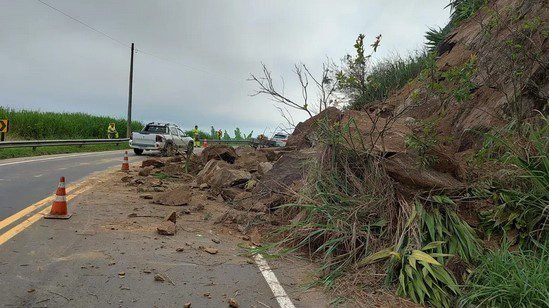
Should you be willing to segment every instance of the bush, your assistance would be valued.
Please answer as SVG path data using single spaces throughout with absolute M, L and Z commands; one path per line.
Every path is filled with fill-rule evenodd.
M 506 244 L 499 250 L 492 251 L 481 257 L 480 263 L 467 282 L 465 289 L 466 293 L 460 300 L 460 306 L 505 307 L 549 307 L 549 242 L 545 242 L 539 254 L 529 251 L 522 251 L 510 252 Z

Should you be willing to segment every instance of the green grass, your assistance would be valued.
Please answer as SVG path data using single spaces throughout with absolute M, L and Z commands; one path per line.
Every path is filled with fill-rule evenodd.
M 38 156 L 42 155 L 57 154 L 73 153 L 86 152 L 92 152 L 105 151 L 116 150 L 129 149 L 128 143 L 126 142 L 119 145 L 109 144 L 105 144 L 78 146 L 61 146 L 41 147 L 34 150 L 31 148 L 18 148 L 0 149 L 0 159 L 4 159 L 22 157 Z
M 466 293 L 460 300 L 460 305 L 466 307 L 470 305 L 486 307 L 549 307 L 549 242 L 545 242 L 543 249 L 537 254 L 530 251 L 524 251 L 508 252 L 508 245 L 504 245 L 501 249 L 489 252 L 480 259 L 480 263 L 466 285 Z
M 10 119 L 10 131 L 6 136 L 8 140 L 18 140 L 16 139 L 29 140 L 64 139 L 96 139 L 107 138 L 107 128 L 110 122 L 114 122 L 121 137 L 125 137 L 126 129 L 126 120 L 103 116 L 99 116 L 81 113 L 65 113 L 47 112 L 28 110 L 18 110 L 0 106 L 0 119 Z M 134 121 L 132 124 L 133 131 L 139 131 L 143 126 L 141 122 Z
M 360 94 L 354 99 L 349 108 L 359 110 L 373 103 L 385 100 L 411 80 L 418 76 L 424 68 L 426 62 L 427 54 L 423 52 L 419 52 L 405 57 L 398 56 L 393 58 L 383 60 L 373 66 L 366 79 L 368 81 L 364 89 L 359 90 Z

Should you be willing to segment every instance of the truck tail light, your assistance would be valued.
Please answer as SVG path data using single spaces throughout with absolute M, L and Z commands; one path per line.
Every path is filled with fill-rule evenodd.
M 156 135 L 156 142 L 162 142 L 164 141 L 164 137 L 160 135 Z

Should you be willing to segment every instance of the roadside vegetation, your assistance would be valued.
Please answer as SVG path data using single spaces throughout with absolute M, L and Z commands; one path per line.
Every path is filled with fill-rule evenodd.
M 100 139 L 107 138 L 107 128 L 110 123 L 114 122 L 121 137 L 125 137 L 126 127 L 127 122 L 123 119 L 117 119 L 110 117 L 92 115 L 81 113 L 65 113 L 47 112 L 28 110 L 18 110 L 0 106 L 0 118 L 10 120 L 10 131 L 6 136 L 8 140 L 41 140 L 64 139 Z M 143 124 L 135 120 L 132 124 L 133 131 L 138 131 L 142 129 Z
M 353 121 L 326 122 L 318 119 L 318 158 L 309 163 L 306 187 L 294 193 L 294 201 L 279 207 L 289 217 L 300 217 L 279 228 L 271 244 L 255 250 L 265 252 L 304 252 L 320 263 L 315 284 L 326 287 L 337 295 L 346 294 L 354 285 L 360 293 L 351 295 L 360 305 L 362 292 L 384 284 L 386 288 L 416 303 L 436 307 L 540 307 L 549 306 L 549 174 L 549 127 L 547 98 L 537 94 L 547 80 L 537 75 L 527 76 L 527 68 L 533 64 L 547 68 L 546 52 L 537 42 L 547 40 L 547 32 L 542 30 L 546 24 L 537 17 L 522 20 L 525 12 L 515 12 L 511 4 L 499 12 L 485 0 L 456 0 L 450 2 L 451 20 L 444 28 L 428 28 L 425 51 L 402 57 L 377 61 L 372 60 L 381 41 L 381 36 L 374 37 L 370 46 L 365 35 L 360 34 L 354 44 L 355 54 L 344 56 L 341 66 L 332 66 L 326 80 L 349 99 L 346 110 L 370 111 L 370 122 L 397 121 L 404 111 L 384 110 L 386 100 L 408 86 L 407 108 L 427 106 L 418 117 L 408 122 L 412 132 L 405 137 L 406 148 L 417 158 L 419 171 L 443 164 L 441 152 L 456 140 L 445 122 L 456 123 L 456 118 L 449 118 L 452 109 L 466 109 L 471 103 L 480 84 L 504 95 L 505 103 L 496 110 L 482 110 L 504 123 L 478 131 L 472 129 L 464 132 L 472 136 L 468 143 L 479 142 L 478 146 L 468 145 L 466 164 L 475 169 L 471 173 L 461 174 L 465 188 L 403 191 L 382 168 L 385 159 L 367 146 L 366 134 L 358 134 Z M 483 60 L 473 53 L 458 64 L 441 69 L 436 62 L 445 50 L 444 42 L 448 35 L 476 15 L 481 10 L 488 22 L 481 23 L 484 47 Z M 497 64 L 504 60 L 511 65 L 500 68 L 479 65 L 480 61 Z M 276 96 L 277 92 L 256 81 L 264 95 Z M 307 111 L 306 103 L 296 103 L 294 109 Z M 510 37 L 503 41 L 497 37 L 498 30 Z M 509 76 L 504 88 L 501 75 Z M 522 95 L 534 99 L 520 100 Z M 521 1 L 514 4 L 524 9 Z
M 61 146 L 43 147 L 39 147 L 35 149 L 29 148 L 16 148 L 0 149 L 0 159 L 37 156 L 43 155 L 60 154 L 73 153 L 88 152 L 111 151 L 118 150 L 129 149 L 129 145 L 126 143 L 118 145 L 110 144 L 102 144 L 79 146 Z

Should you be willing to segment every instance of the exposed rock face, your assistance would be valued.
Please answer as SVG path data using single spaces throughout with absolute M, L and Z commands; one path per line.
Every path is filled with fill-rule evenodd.
M 397 154 L 383 161 L 383 165 L 388 174 L 397 181 L 405 185 L 425 189 L 456 189 L 464 186 L 462 183 L 449 174 L 429 169 L 423 168 L 418 166 L 418 159 L 414 155 L 408 154 Z
M 203 150 L 201 155 L 204 162 L 208 162 L 213 159 L 220 160 L 233 164 L 238 156 L 234 148 L 230 146 L 221 144 L 217 144 L 208 147 Z

